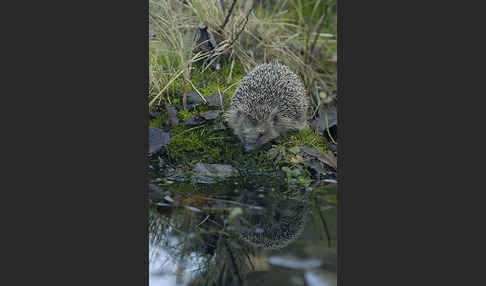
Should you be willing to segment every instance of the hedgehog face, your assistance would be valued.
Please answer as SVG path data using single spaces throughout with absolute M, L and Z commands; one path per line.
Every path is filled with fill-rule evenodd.
M 239 137 L 243 144 L 244 152 L 250 152 L 256 150 L 260 148 L 265 144 L 276 138 L 280 135 L 275 125 L 275 121 L 271 118 L 265 118 L 261 120 L 257 120 L 250 117 L 246 115 L 241 112 L 237 112 L 232 120 L 230 125 L 233 129 L 235 134 Z

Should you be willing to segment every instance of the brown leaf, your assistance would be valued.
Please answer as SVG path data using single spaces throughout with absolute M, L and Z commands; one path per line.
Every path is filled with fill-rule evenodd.
M 332 167 L 332 168 L 337 169 L 337 160 L 331 152 L 324 154 L 321 151 L 314 147 L 310 147 L 304 146 L 305 147 L 301 147 L 301 150 L 307 154 L 316 158 L 322 162 Z
M 219 107 L 224 105 L 226 97 L 226 94 L 222 93 L 214 93 L 207 98 L 206 98 L 208 105 L 211 106 Z
M 168 146 L 170 142 L 170 137 L 169 133 L 164 132 L 159 128 L 153 127 L 149 127 L 149 153 L 155 153 L 159 151 L 163 146 Z

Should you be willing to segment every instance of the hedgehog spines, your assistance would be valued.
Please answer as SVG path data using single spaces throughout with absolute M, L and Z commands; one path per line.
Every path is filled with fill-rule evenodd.
M 277 63 L 263 64 L 256 67 L 241 80 L 231 100 L 231 105 L 224 117 L 228 124 L 233 130 L 242 140 L 246 149 L 252 150 L 257 149 L 266 143 L 279 136 L 280 134 L 290 130 L 300 130 L 306 127 L 306 113 L 308 106 L 308 102 L 303 85 L 298 76 L 287 67 Z M 255 136 L 251 131 L 252 127 L 254 129 L 264 129 L 269 136 Z

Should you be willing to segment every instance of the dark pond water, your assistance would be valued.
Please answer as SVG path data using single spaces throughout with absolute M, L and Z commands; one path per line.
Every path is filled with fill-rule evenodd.
M 336 227 L 337 186 L 332 184 L 305 192 L 291 188 L 285 183 L 273 177 L 256 176 L 249 178 L 241 178 L 213 184 L 183 183 L 175 183 L 158 186 L 151 185 L 149 209 L 149 286 L 170 285 L 298 285 L 319 286 L 336 285 L 337 252 Z

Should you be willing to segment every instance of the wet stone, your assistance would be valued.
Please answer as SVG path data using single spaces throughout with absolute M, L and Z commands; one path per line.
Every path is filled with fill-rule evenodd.
M 200 125 L 205 122 L 204 121 L 204 120 L 200 118 L 192 117 L 188 119 L 184 122 L 185 126 L 195 126 Z
M 306 271 L 304 275 L 305 280 L 308 286 L 330 286 L 334 284 L 329 281 L 328 281 L 322 273 L 314 270 L 315 271 Z
M 206 120 L 213 120 L 217 119 L 220 115 L 221 113 L 222 112 L 218 110 L 214 110 L 212 111 L 208 111 L 200 114 L 200 117 L 204 118 Z
M 212 182 L 211 178 L 224 178 L 238 175 L 239 171 L 235 168 L 230 165 L 216 164 L 212 164 L 198 163 L 194 166 L 193 170 L 195 177 L 204 183 L 204 179 L 210 179 L 206 181 Z

